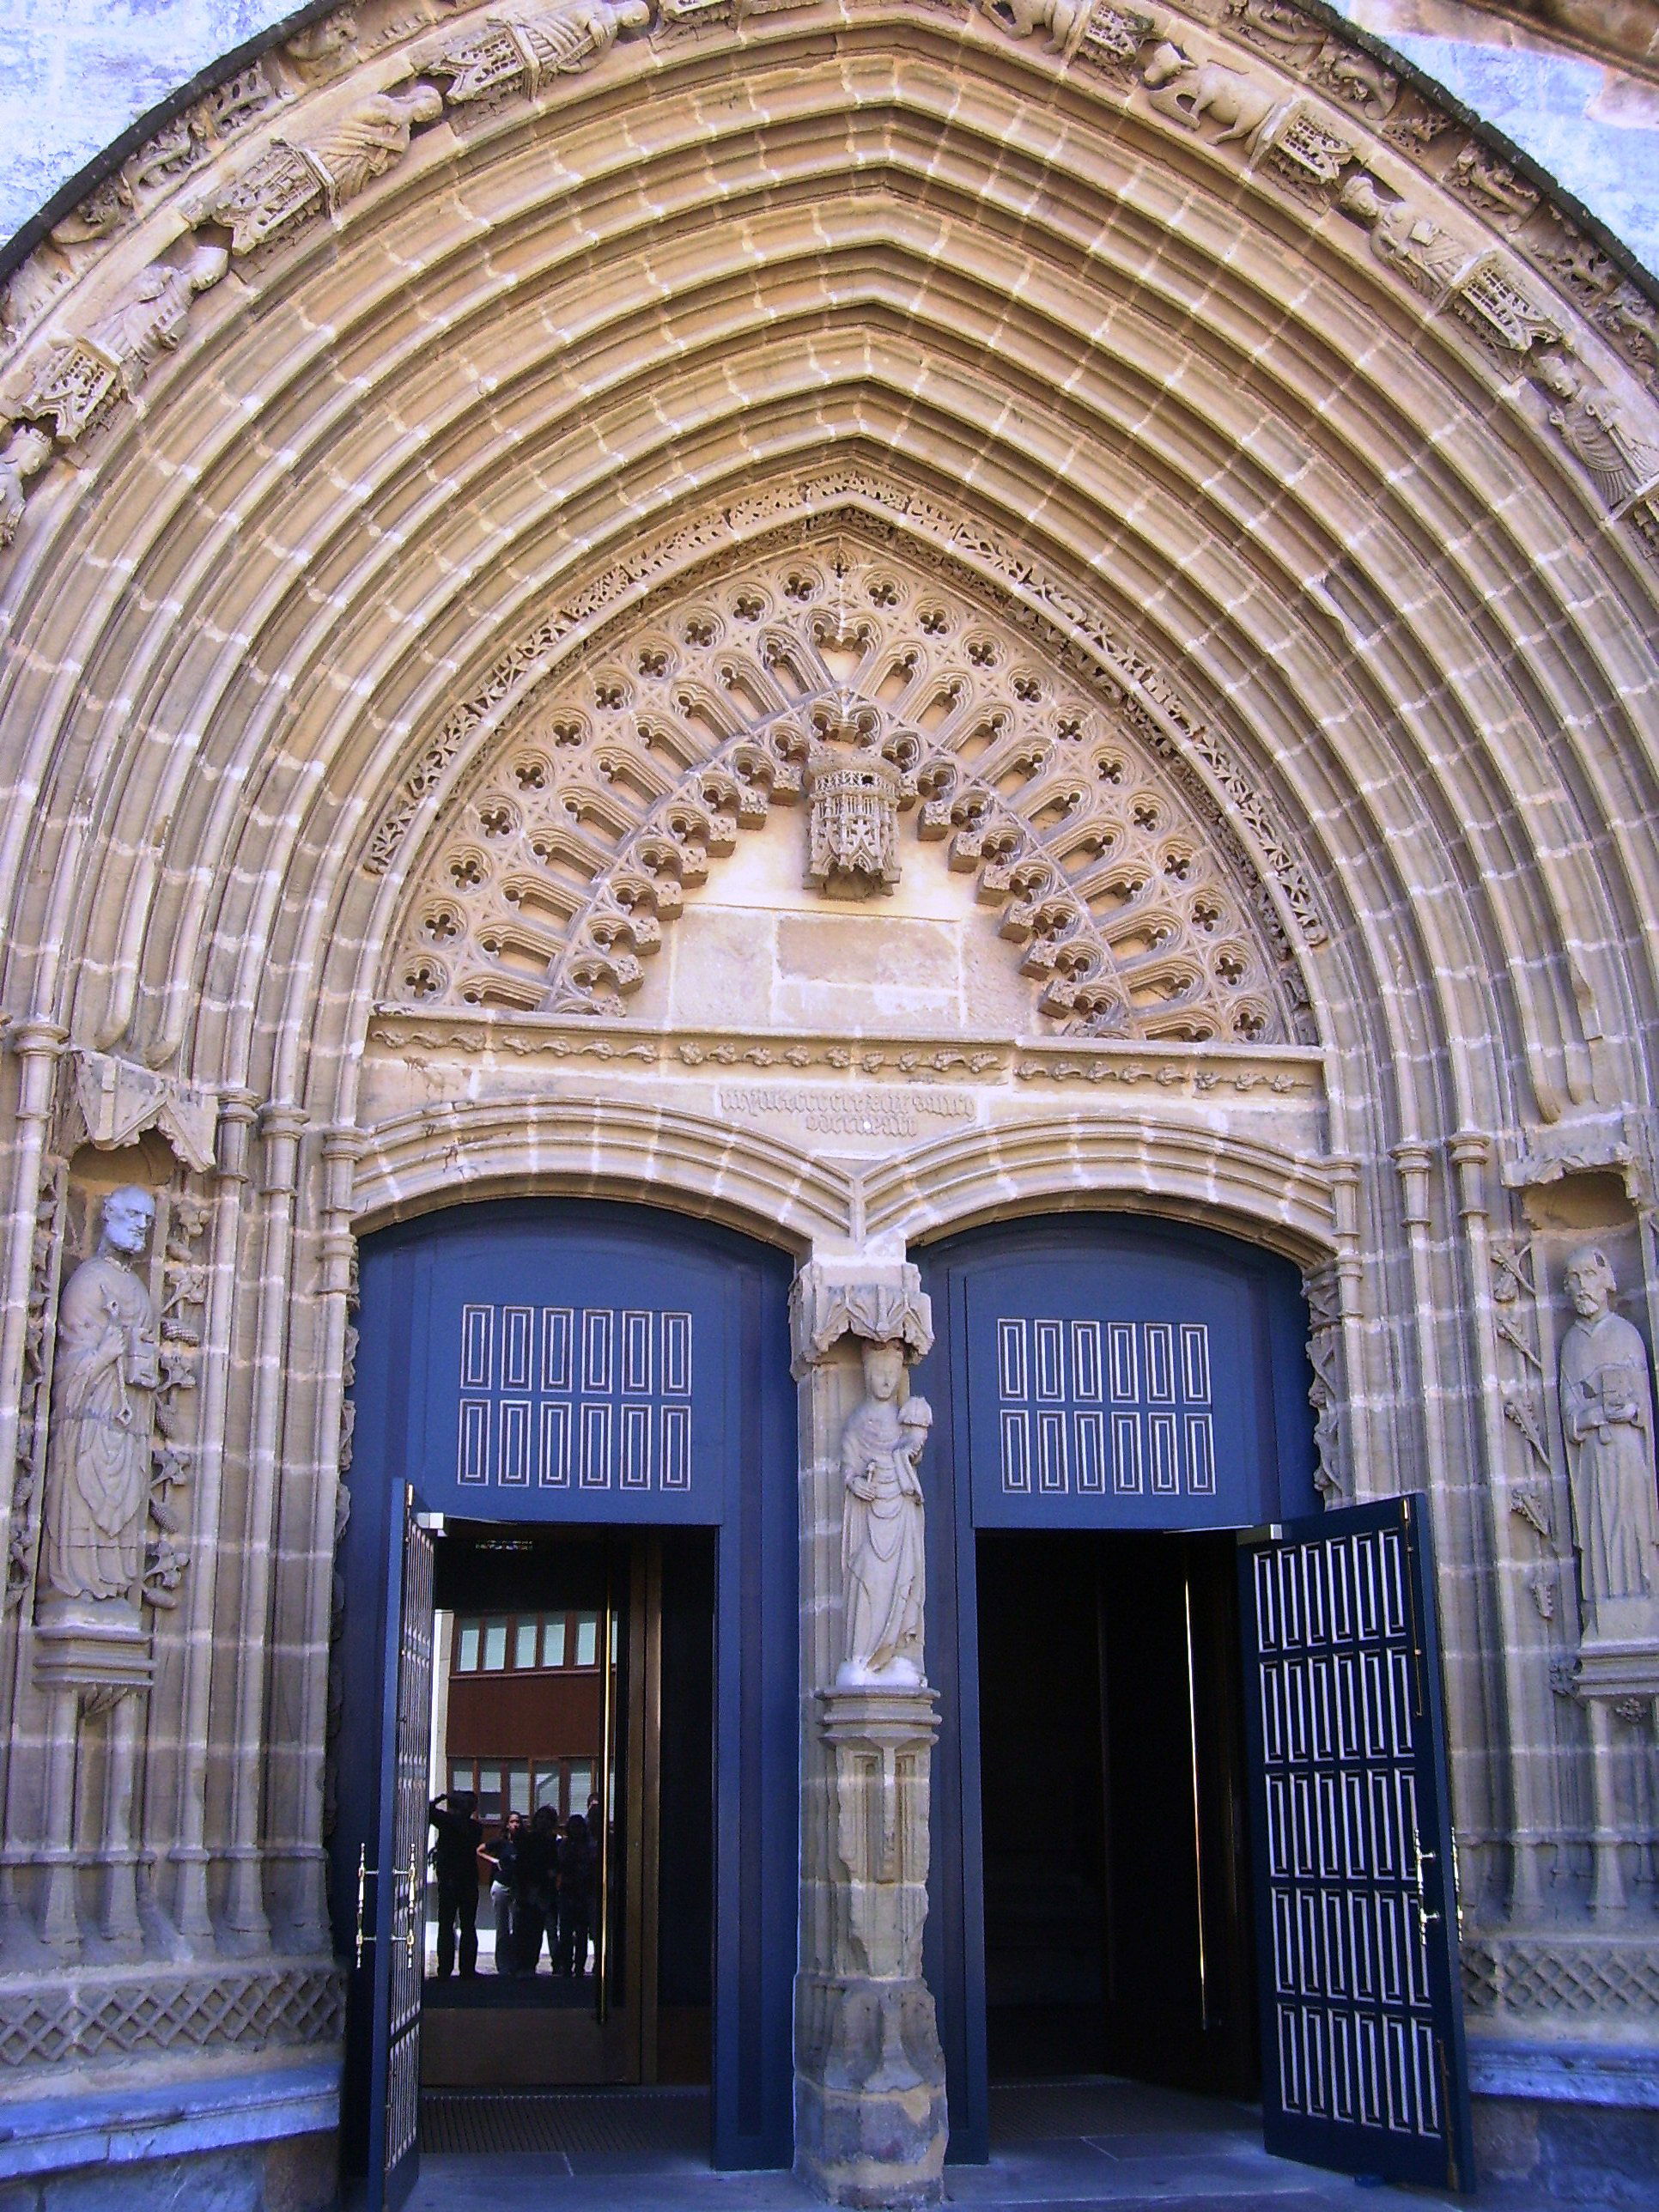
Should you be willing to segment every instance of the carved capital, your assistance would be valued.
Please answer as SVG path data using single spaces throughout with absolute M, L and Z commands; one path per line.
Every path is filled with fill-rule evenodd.
M 868 1341 L 899 1343 L 909 1362 L 921 1358 L 931 1349 L 933 1339 L 930 1298 L 921 1291 L 919 1269 L 907 1262 L 882 1266 L 811 1261 L 801 1267 L 790 1292 L 792 1370 L 799 1380 L 810 1368 L 826 1360 L 845 1334 Z

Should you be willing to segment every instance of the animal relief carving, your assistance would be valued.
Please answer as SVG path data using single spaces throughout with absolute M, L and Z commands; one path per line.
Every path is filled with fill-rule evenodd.
M 1253 141 L 1278 104 L 1274 94 L 1240 72 L 1214 62 L 1194 60 L 1171 41 L 1159 43 L 1142 67 L 1141 76 L 1152 107 L 1186 128 L 1198 132 L 1206 120 L 1222 125 L 1212 143 L 1217 145 Z

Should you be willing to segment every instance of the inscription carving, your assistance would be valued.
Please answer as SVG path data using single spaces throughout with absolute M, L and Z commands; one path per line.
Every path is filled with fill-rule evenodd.
M 720 1114 L 735 1117 L 786 1116 L 799 1124 L 810 1136 L 874 1136 L 910 1140 L 920 1134 L 926 1121 L 961 1121 L 974 1119 L 974 1102 L 964 1092 L 925 1089 L 813 1088 L 789 1085 L 744 1085 L 723 1088 L 718 1096 Z

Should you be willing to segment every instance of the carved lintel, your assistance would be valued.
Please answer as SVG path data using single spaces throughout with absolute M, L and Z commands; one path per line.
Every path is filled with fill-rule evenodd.
M 898 1342 L 911 1362 L 926 1356 L 933 1341 L 930 1298 L 921 1291 L 919 1269 L 907 1262 L 877 1267 L 849 1261 L 843 1270 L 832 1262 L 812 1261 L 801 1267 L 790 1292 L 792 1370 L 799 1380 L 812 1366 L 827 1360 L 843 1335 L 850 1334 L 869 1342 Z

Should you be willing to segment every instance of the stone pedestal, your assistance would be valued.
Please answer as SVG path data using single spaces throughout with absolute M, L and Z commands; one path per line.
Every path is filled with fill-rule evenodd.
M 1587 1708 L 1590 1723 L 1594 1818 L 1591 1911 L 1599 1920 L 1621 1919 L 1629 1907 L 1620 1848 L 1630 1828 L 1630 1807 L 1620 1802 L 1615 1721 L 1650 1729 L 1659 1698 L 1659 1641 L 1652 1638 L 1652 1608 L 1644 1604 L 1627 1625 L 1649 1632 L 1623 1640 L 1601 1633 L 1586 1636 L 1581 1645 L 1571 1686 Z M 1610 1620 L 1626 1626 L 1604 1602 L 1594 1616 L 1598 1631 Z
M 851 2207 L 912 2206 L 939 2202 L 947 2130 L 944 2067 L 932 1998 L 921 1972 L 921 1936 L 927 1906 L 929 1761 L 939 1721 L 933 1692 L 925 1686 L 839 1688 L 818 1692 L 819 1730 L 833 1764 L 834 1850 L 840 1868 L 830 1971 L 802 1974 L 798 1990 L 797 2156 L 801 2170 L 833 2203 Z

